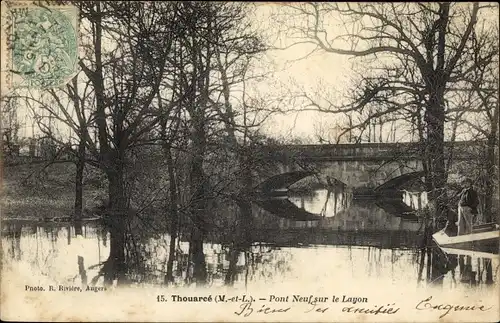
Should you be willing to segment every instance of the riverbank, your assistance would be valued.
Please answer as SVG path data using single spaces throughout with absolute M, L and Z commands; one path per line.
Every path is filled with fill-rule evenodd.
M 1 218 L 59 218 L 72 216 L 75 202 L 75 165 L 71 163 L 57 163 L 49 166 L 43 164 L 10 166 L 3 169 L 4 174 L 1 198 Z M 84 175 L 83 208 L 91 208 L 98 204 L 98 198 L 104 195 L 105 191 L 99 175 L 91 170 L 87 170 Z

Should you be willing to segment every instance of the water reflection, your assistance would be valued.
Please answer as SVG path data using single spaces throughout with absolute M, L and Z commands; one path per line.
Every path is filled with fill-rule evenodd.
M 424 207 L 427 206 L 428 202 L 427 192 L 423 191 L 412 191 L 402 190 L 402 196 L 403 202 L 414 210 L 420 210 Z
M 21 259 L 21 250 L 20 243 L 21 239 L 22 225 L 18 223 L 15 223 L 8 229 L 5 235 L 6 239 L 7 237 L 8 244 L 6 245 L 7 249 L 7 253 L 12 259 L 19 260 Z
M 429 284 L 448 287 L 457 287 L 480 288 L 492 285 L 496 281 L 499 267 L 498 255 L 491 254 L 488 258 L 446 253 L 433 243 L 431 247 L 421 249 L 420 256 L 419 276 L 418 281 L 420 282 L 425 281 Z M 426 269 L 425 279 L 422 278 L 424 266 Z
M 337 202 L 337 212 L 333 212 L 335 206 L 334 202 L 335 198 L 331 198 L 327 203 L 318 199 L 311 199 L 310 205 L 304 202 L 304 208 L 310 207 L 309 211 L 321 210 L 326 203 L 326 210 L 333 211 L 327 216 L 316 216 L 310 220 L 306 217 L 300 217 L 296 215 L 298 212 L 282 206 L 284 200 L 279 200 L 280 207 L 272 207 L 279 204 L 276 199 L 266 202 L 269 204 L 258 203 L 262 208 L 262 218 L 277 217 L 280 229 L 299 228 L 313 228 L 332 229 L 344 231 L 378 231 L 382 230 L 391 231 L 408 231 L 417 232 L 422 230 L 422 222 L 418 215 L 408 206 L 401 201 L 368 199 L 351 199 L 346 203 L 342 204 Z M 303 210 L 294 203 L 289 202 L 298 210 Z M 343 205 L 348 205 L 345 208 L 339 209 Z M 342 198 L 337 198 L 337 201 L 342 201 Z
M 326 238 L 324 233 L 307 232 L 294 236 L 286 243 L 281 239 L 285 233 L 272 235 L 267 232 L 261 233 L 267 240 L 252 244 L 247 249 L 235 251 L 236 261 L 232 270 L 231 263 L 232 248 L 217 242 L 203 244 L 207 264 L 208 286 L 225 285 L 227 273 L 234 269 L 234 286 L 241 287 L 250 285 L 290 283 L 299 277 L 301 282 L 319 286 L 326 281 L 351 280 L 361 283 L 399 285 L 403 288 L 416 287 L 423 282 L 448 287 L 468 287 L 483 288 L 497 280 L 499 262 L 497 257 L 486 259 L 446 254 L 436 247 L 417 250 L 417 239 L 404 241 L 403 236 L 397 237 L 392 233 L 373 235 L 367 234 L 344 234 L 332 231 L 330 236 L 335 238 Z M 96 285 L 104 284 L 98 272 L 109 254 L 109 234 L 98 225 L 86 225 L 82 227 L 82 235 L 76 235 L 74 227 L 60 227 L 24 226 L 16 224 L 2 227 L 2 249 L 5 265 L 26 269 L 34 275 L 42 275 L 59 283 L 67 282 Z M 143 239 L 136 239 L 127 248 L 129 268 L 128 277 L 131 283 L 150 284 L 164 284 L 170 239 L 168 234 L 159 234 Z M 189 271 L 188 242 L 180 241 L 176 246 L 174 265 L 175 284 L 179 286 L 188 284 Z M 381 240 L 381 236 L 390 238 Z M 376 243 L 384 240 L 384 244 Z
M 294 205 L 311 213 L 319 215 L 323 217 L 331 217 L 336 215 L 343 210 L 347 209 L 351 205 L 352 197 L 349 193 L 342 190 L 333 190 L 321 189 L 313 191 L 309 194 L 305 194 L 293 193 L 289 194 L 288 198 Z
M 282 196 L 278 197 L 274 196 L 256 201 L 260 206 L 271 214 L 293 221 L 307 221 L 304 227 L 320 226 L 326 222 L 319 220 L 326 219 L 328 223 L 337 222 L 327 218 L 343 217 L 345 222 L 352 222 L 361 213 L 368 211 L 372 214 L 382 211 L 389 216 L 402 218 L 414 222 L 418 221 L 418 211 L 424 208 L 428 204 L 426 191 L 412 191 L 401 189 L 378 192 L 359 189 L 353 191 L 342 184 L 328 185 L 321 188 L 312 190 L 302 189 L 297 190 L 291 189 Z M 370 214 L 355 229 L 363 229 L 371 224 Z M 340 224 L 342 228 L 346 228 L 347 223 L 334 223 L 338 226 Z
M 14 264 L 26 267 L 33 273 L 48 277 L 59 283 L 75 283 L 80 275 L 82 283 L 86 284 L 88 278 L 92 281 L 92 285 L 104 284 L 98 271 L 109 255 L 109 247 L 106 242 L 109 238 L 109 234 L 99 226 L 86 225 L 82 227 L 83 235 L 76 235 L 75 227 L 51 226 L 23 226 L 19 224 L 2 226 L 2 252 L 10 256 L 4 259 L 6 264 Z M 129 271 L 129 280 L 136 283 L 159 284 L 163 283 L 166 270 L 170 240 L 168 234 L 142 240 L 138 239 L 127 247 L 128 264 L 134 269 Z M 236 252 L 237 258 L 234 270 L 235 281 L 247 283 L 254 280 L 265 279 L 274 280 L 275 276 L 290 269 L 288 263 L 292 254 L 283 251 L 272 252 L 280 248 L 271 245 L 255 244 L 243 252 Z M 208 281 L 212 285 L 223 285 L 231 264 L 231 249 L 220 244 L 206 243 L 203 248 L 206 256 Z M 188 242 L 180 241 L 176 247 L 176 253 L 174 263 L 175 285 L 183 285 L 187 282 L 193 267 L 189 265 L 188 253 L 189 247 Z

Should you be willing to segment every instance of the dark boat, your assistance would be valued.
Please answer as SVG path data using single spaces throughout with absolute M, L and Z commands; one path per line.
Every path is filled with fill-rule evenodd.
M 448 253 L 469 255 L 482 257 L 486 255 L 494 256 L 499 254 L 500 243 L 500 232 L 498 224 L 492 223 L 491 223 L 474 226 L 471 234 L 455 236 L 450 236 L 442 230 L 432 235 L 433 239 L 439 246 L 444 251 Z

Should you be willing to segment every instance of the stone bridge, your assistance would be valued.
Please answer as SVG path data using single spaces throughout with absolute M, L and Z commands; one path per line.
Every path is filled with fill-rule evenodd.
M 268 161 L 258 176 L 261 181 L 260 189 L 264 191 L 278 190 L 286 188 L 295 182 L 307 176 L 316 178 L 318 182 L 327 183 L 334 182 L 358 190 L 378 191 L 386 189 L 394 189 L 412 180 L 420 179 L 423 175 L 421 157 L 421 146 L 417 143 L 363 143 L 361 144 L 314 145 L 287 145 L 262 148 L 262 155 L 264 160 Z M 445 154 L 446 162 L 452 154 L 452 163 L 447 172 L 459 174 L 465 168 L 466 160 L 477 159 L 482 145 L 476 142 L 450 142 L 445 144 Z

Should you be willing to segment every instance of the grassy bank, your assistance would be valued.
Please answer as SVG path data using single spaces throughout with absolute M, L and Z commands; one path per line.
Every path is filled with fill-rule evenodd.
M 75 198 L 75 165 L 71 163 L 57 163 L 47 167 L 43 164 L 21 165 L 5 167 L 3 171 L 4 176 L 1 200 L 1 216 L 5 218 L 47 218 L 72 216 Z M 99 174 L 92 170 L 86 170 L 84 178 L 84 208 L 90 208 L 96 205 L 100 196 L 104 196 L 105 191 Z

